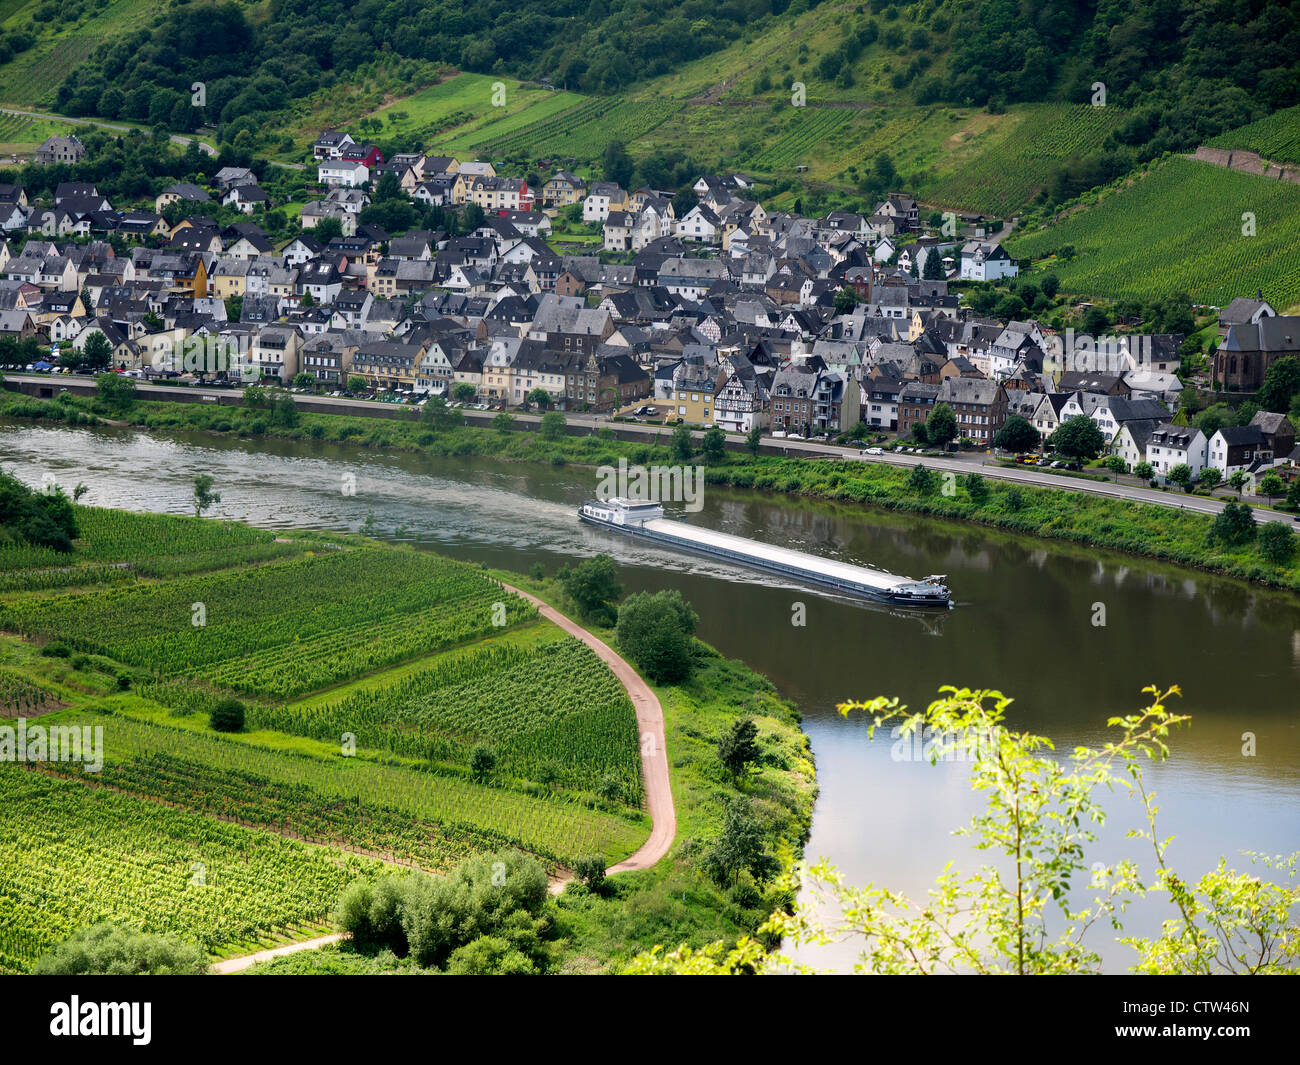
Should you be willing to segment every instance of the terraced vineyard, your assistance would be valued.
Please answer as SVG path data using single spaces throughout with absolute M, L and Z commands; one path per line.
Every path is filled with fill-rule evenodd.
M 1267 160 L 1285 162 L 1300 163 L 1300 106 L 1281 110 L 1240 128 L 1221 134 L 1208 142 L 1211 146 L 1255 152 Z
M 635 713 L 620 683 L 587 646 L 569 636 L 528 648 L 488 646 L 408 676 L 383 688 L 355 692 L 336 702 L 256 708 L 253 719 L 256 726 L 333 741 L 346 731 L 355 734 L 358 745 L 414 757 L 467 765 L 471 747 L 480 742 L 494 747 L 502 770 L 516 777 L 588 790 L 611 790 L 611 778 L 621 798 L 637 806 L 642 794 Z
M 797 121 L 793 121 L 787 131 L 771 142 L 751 160 L 753 168 L 763 172 L 790 171 L 794 166 L 808 163 L 810 157 L 822 150 L 823 145 L 843 132 L 854 118 L 855 112 L 844 108 L 806 107 L 799 112 Z
M 443 871 L 476 854 L 511 846 L 536 855 L 553 871 L 594 853 L 614 864 L 646 841 L 636 715 L 618 679 L 587 647 L 537 618 L 535 608 L 471 566 L 419 552 L 338 537 L 278 539 L 269 533 L 219 522 L 77 508 L 82 535 L 69 555 L 8 546 L 11 582 L 0 581 L 0 717 L 49 715 L 41 723 L 103 725 L 103 763 L 93 774 L 73 760 L 33 768 L 0 762 L 0 971 L 26 971 L 49 947 L 83 926 L 105 920 L 178 935 L 218 955 L 315 934 L 343 887 L 393 861 Z M 234 736 L 212 731 L 208 714 L 231 691 L 250 694 L 246 730 Z M 488 743 L 498 756 L 494 771 L 474 780 L 469 763 L 476 743 Z M 58 641 L 93 659 L 39 655 L 19 638 Z
M 1002 123 L 995 133 L 980 135 L 988 139 L 981 150 L 923 188 L 926 201 L 998 215 L 1012 212 L 1031 199 L 1049 178 L 1054 168 L 1067 160 L 1099 150 L 1108 134 L 1124 117 L 1116 108 L 1058 104 L 1025 107 L 1014 122 Z
M 629 817 L 483 785 L 457 776 L 412 771 L 342 754 L 337 746 L 327 755 L 278 751 L 208 733 L 160 726 L 118 715 L 105 728 L 105 765 L 94 781 L 213 815 L 371 853 L 387 855 L 430 869 L 444 868 L 473 853 L 513 845 L 539 855 L 553 865 L 592 852 L 621 857 L 637 848 L 647 830 L 642 816 Z M 79 777 L 78 768 L 59 766 L 60 770 Z M 94 716 L 75 719 L 87 724 L 101 720 Z
M 58 636 L 77 649 L 99 653 L 166 675 L 183 673 L 249 693 L 282 696 L 298 694 L 482 635 L 531 615 L 534 610 L 466 566 L 425 555 L 381 549 L 352 549 L 315 557 L 311 555 L 224 574 L 187 577 L 161 584 L 129 586 L 12 603 L 0 608 L 0 625 L 29 635 Z
M 80 927 L 109 919 L 151 931 L 176 933 L 214 953 L 326 917 L 342 888 L 358 877 L 379 872 L 379 862 L 330 851 L 104 789 L 92 788 L 7 765 L 0 769 L 0 959 L 0 971 L 24 972 L 42 952 Z
M 1066 291 L 1111 297 L 1144 299 L 1184 291 L 1198 302 L 1225 305 L 1234 297 L 1260 289 L 1273 305 L 1287 306 L 1300 300 L 1300 264 L 1294 253 L 1300 242 L 1300 186 L 1174 157 L 1092 205 L 1045 229 L 1017 235 L 1007 244 L 1012 255 L 1040 260 L 1071 244 L 1078 255 L 1073 261 L 1046 260 L 1045 264 L 1058 277 Z M 1243 235 L 1243 213 L 1254 214 L 1256 235 Z
M 520 153 L 541 157 L 547 156 L 592 161 L 599 159 L 611 141 L 618 140 L 628 143 L 645 136 L 681 110 L 682 102 L 670 100 L 628 101 L 610 97 L 596 97 L 577 107 L 518 129 L 507 138 L 485 142 L 484 147 L 498 154 Z

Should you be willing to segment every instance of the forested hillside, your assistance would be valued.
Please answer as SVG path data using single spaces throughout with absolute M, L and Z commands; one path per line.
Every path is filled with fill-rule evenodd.
M 806 71 L 827 96 L 998 108 L 1019 101 L 1091 102 L 1097 81 L 1106 85 L 1107 102 L 1132 112 L 1114 135 L 1114 146 L 1141 146 L 1144 155 L 1184 148 L 1298 101 L 1300 24 L 1289 4 L 1278 0 L 1108 0 L 1098 3 L 1015 0 L 945 0 L 899 5 L 876 0 L 859 4 L 811 3 L 807 0 L 531 0 L 523 4 L 506 0 L 273 0 L 268 4 L 174 0 L 145 24 L 107 16 L 121 8 L 139 8 L 139 0 L 49 2 L 11 6 L 0 42 L 0 60 L 57 35 L 66 40 L 93 31 L 106 39 L 56 90 L 59 110 L 190 128 L 202 121 L 226 124 L 282 110 L 313 92 L 379 61 L 409 60 L 534 79 L 589 93 L 609 93 L 661 76 L 690 61 L 784 26 L 813 8 L 843 15 L 839 33 L 818 38 Z M 190 87 L 195 79 L 206 83 L 206 107 L 190 107 Z

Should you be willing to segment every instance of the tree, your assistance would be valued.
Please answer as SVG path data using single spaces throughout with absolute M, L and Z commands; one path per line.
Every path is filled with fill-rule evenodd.
M 1199 485 L 1208 491 L 1213 492 L 1214 488 L 1218 486 L 1222 478 L 1220 471 L 1213 467 L 1205 467 L 1201 472 L 1198 478 Z
M 1244 546 L 1254 540 L 1257 532 L 1257 526 L 1251 508 L 1243 503 L 1230 502 L 1226 503 L 1223 509 L 1215 518 L 1207 535 L 1207 542 L 1212 545 L 1218 543 L 1228 547 Z
M 310 291 L 304 291 L 299 302 L 300 307 L 304 309 L 312 309 L 315 305 L 315 299 Z
M 905 484 L 912 491 L 920 495 L 925 496 L 932 494 L 935 488 L 936 476 L 932 471 L 922 464 L 917 464 L 909 474 Z
M 1154 477 L 1154 470 L 1150 463 L 1143 461 L 1135 465 L 1133 472 L 1136 477 L 1145 481 L 1151 481 Z
M 538 434 L 542 439 L 551 440 L 557 440 L 563 435 L 567 422 L 563 413 L 556 411 L 549 411 L 542 415 L 539 426 Z
M 195 476 L 193 483 L 193 501 L 196 517 L 200 517 L 203 513 L 221 500 L 221 496 L 213 492 L 214 478 L 206 473 Z
M 913 716 L 895 698 L 842 704 L 841 713 L 862 713 L 871 720 L 870 732 L 905 721 L 928 736 L 942 737 L 932 754 L 939 761 L 954 760 L 977 743 L 982 756 L 971 759 L 970 784 L 986 803 L 967 829 L 981 850 L 1000 857 L 972 876 L 946 876 L 918 900 L 881 886 L 847 887 L 831 866 L 799 867 L 787 878 L 815 901 L 776 915 L 764 931 L 774 939 L 785 935 L 793 945 L 852 937 L 860 946 L 860 964 L 873 973 L 937 973 L 1074 974 L 1100 971 L 1101 957 L 1084 933 L 1111 924 L 1123 944 L 1135 950 L 1139 974 L 1290 972 L 1300 960 L 1300 941 L 1294 919 L 1300 891 L 1285 875 L 1271 877 L 1255 868 L 1239 874 L 1222 862 L 1197 882 L 1169 868 L 1171 838 L 1157 830 L 1155 796 L 1144 780 L 1145 760 L 1164 761 L 1169 753 L 1165 737 L 1189 717 L 1171 713 L 1164 703 L 1179 691 L 1148 688 L 1153 702 L 1139 712 L 1110 720 L 1122 733 L 1113 743 L 1060 756 L 1041 737 L 1010 731 L 1004 723 L 1009 699 L 997 692 L 944 688 L 941 698 Z M 1096 868 L 1095 825 L 1107 822 L 1115 791 L 1138 801 L 1136 825 L 1127 835 L 1143 842 L 1153 860 L 1150 872 L 1134 857 Z M 1173 913 L 1154 938 L 1123 935 L 1122 916 L 1133 899 L 1151 894 L 1165 898 Z M 1255 863 L 1285 871 L 1294 859 L 1261 859 Z
M 726 886 L 735 883 L 741 873 L 747 870 L 755 881 L 762 882 L 776 873 L 780 867 L 778 861 L 766 852 L 764 828 L 754 812 L 752 804 L 747 797 L 739 796 L 728 799 L 722 832 L 705 854 L 703 863 L 705 870 L 719 885 Z
M 602 160 L 602 170 L 605 180 L 610 181 L 626 189 L 630 186 L 635 165 L 624 144 L 619 140 L 612 140 L 607 144 Z
M 1102 432 L 1091 418 L 1085 415 L 1078 415 L 1067 419 L 1057 429 L 1052 435 L 1049 441 L 1058 453 L 1069 458 L 1079 460 L 1091 460 L 1099 454 L 1105 444 Z
M 1041 291 L 1049 300 L 1054 299 L 1059 290 L 1060 284 L 1059 280 L 1054 274 L 1047 274 L 1042 279 L 1040 285 Z
M 750 453 L 755 456 L 759 454 L 761 446 L 763 434 L 762 425 L 755 423 L 747 433 L 745 439 L 745 446 Z
M 1008 416 L 995 435 L 993 442 L 995 448 L 1019 454 L 1036 450 L 1040 447 L 1041 435 L 1028 420 L 1020 415 L 1014 414 Z
M 474 780 L 479 783 L 486 783 L 491 780 L 495 772 L 497 764 L 497 756 L 493 748 L 481 743 L 475 745 L 471 750 L 469 762 L 470 771 Z
M 939 448 L 943 448 L 957 436 L 957 424 L 954 412 L 948 403 L 938 403 L 932 410 L 926 422 L 926 436 L 930 445 Z
M 1287 490 L 1286 497 L 1286 504 L 1289 509 L 1300 511 L 1300 475 L 1292 478 Z
M 990 489 L 985 477 L 977 473 L 970 473 L 965 478 L 964 483 L 971 502 L 976 506 L 981 506 L 989 499 Z
M 1258 482 L 1257 494 L 1264 494 L 1271 504 L 1273 496 L 1281 495 L 1286 489 L 1285 483 L 1277 473 L 1268 472 Z
M 343 236 L 342 225 L 338 218 L 323 218 L 317 222 L 312 231 L 311 236 L 323 245 L 328 245 L 330 241 Z
M 751 764 L 756 763 L 762 755 L 762 750 L 758 742 L 758 728 L 751 718 L 746 717 L 733 721 L 730 728 L 718 739 L 717 748 L 719 760 L 737 782 L 744 778 Z
M 1192 471 L 1186 463 L 1179 463 L 1172 467 L 1166 476 L 1169 483 L 1182 488 L 1187 492 L 1192 491 Z
M 475 386 L 467 382 L 462 382 L 455 385 L 452 390 L 452 399 L 463 404 L 473 402 L 477 395 L 477 390 Z
M 502 432 L 507 432 L 514 428 L 515 422 L 514 417 L 507 412 L 501 411 L 494 416 L 492 423 L 493 427 Z
M 608 555 L 599 554 L 581 562 L 575 567 L 564 566 L 557 572 L 557 579 L 567 596 L 576 604 L 582 619 L 604 625 L 613 625 L 618 617 L 612 605 L 624 594 L 616 566 Z
M 79 360 L 80 364 L 92 370 L 105 370 L 109 368 L 113 351 L 112 343 L 102 331 L 96 329 L 91 332 L 84 345 Z
M 314 387 L 316 383 L 316 378 L 311 374 L 305 371 L 302 371 L 295 375 L 292 381 L 294 387 L 305 389 L 309 389 Z
M 1116 478 L 1127 470 L 1127 464 L 1121 456 L 1112 454 L 1106 457 L 1103 461 L 1102 465 L 1113 473 Z
M 1300 359 L 1293 355 L 1288 355 L 1277 359 L 1268 368 L 1262 385 L 1256 397 L 1259 406 L 1266 411 L 1281 413 L 1289 410 L 1293 398 L 1300 393 Z
M 669 445 L 670 453 L 674 460 L 683 463 L 689 461 L 694 453 L 694 444 L 691 429 L 683 423 L 676 426 L 671 435 Z
M 550 392 L 543 388 L 538 387 L 532 390 L 526 395 L 524 401 L 525 405 L 535 405 L 540 409 L 544 411 L 549 409 L 552 404 L 552 396 Z
M 215 731 L 226 732 L 241 732 L 245 726 L 246 716 L 245 704 L 233 697 L 224 697 L 214 705 L 209 716 L 210 725 Z
M 604 891 L 606 878 L 606 863 L 604 857 L 600 855 L 587 855 L 576 859 L 573 864 L 573 871 L 580 882 L 593 894 L 602 895 Z
M 851 287 L 845 286 L 837 291 L 833 299 L 834 310 L 839 314 L 851 314 L 859 301 L 857 294 Z
M 461 411 L 450 407 L 443 396 L 435 396 L 424 403 L 420 410 L 421 421 L 439 431 L 452 428 L 463 423 L 463 415 Z
M 706 461 L 711 464 L 716 464 L 722 461 L 725 456 L 726 433 L 719 427 L 715 425 L 707 429 L 703 434 L 701 450 Z
M 1258 545 L 1261 555 L 1273 565 L 1281 568 L 1289 565 L 1296 554 L 1296 539 L 1289 524 L 1281 521 L 1271 521 L 1264 524 L 1258 533 Z
M 922 280 L 944 280 L 945 274 L 941 254 L 937 248 L 933 248 L 926 254 L 922 274 Z
M 136 383 L 129 378 L 114 373 L 104 373 L 96 376 L 96 398 L 108 409 L 116 413 L 123 413 L 131 408 L 136 400 Z
M 39 975 L 73 976 L 88 975 L 202 975 L 209 971 L 208 955 L 201 947 L 184 942 L 174 937 L 140 932 L 106 922 L 80 930 L 37 961 L 33 972 Z
M 698 623 L 698 616 L 677 590 L 665 590 L 653 594 L 640 592 L 628 597 L 618 610 L 615 635 L 619 647 L 654 683 L 679 683 L 688 677 L 692 667 L 694 648 L 693 634 Z
M 1227 483 L 1229 487 L 1237 492 L 1240 500 L 1244 488 L 1250 480 L 1249 474 L 1241 470 L 1236 470 L 1227 478 Z
M 359 394 L 366 391 L 367 385 L 366 379 L 362 376 L 358 375 L 353 375 L 347 378 L 346 391 L 354 395 Z

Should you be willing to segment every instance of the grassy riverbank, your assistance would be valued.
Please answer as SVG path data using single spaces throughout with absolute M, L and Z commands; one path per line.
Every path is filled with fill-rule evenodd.
M 911 471 L 881 463 L 826 459 L 797 459 L 728 452 L 705 471 L 708 482 L 932 515 L 1149 557 L 1273 586 L 1300 590 L 1300 563 L 1272 564 L 1253 545 L 1228 548 L 1207 542 L 1211 516 L 1155 505 L 1049 488 L 1017 485 L 982 477 L 984 492 L 973 493 L 966 477 L 937 474 L 927 481 L 912 478 Z M 330 414 L 299 414 L 295 424 L 276 424 L 273 411 L 140 401 L 124 412 L 105 411 L 94 399 L 65 397 L 50 402 L 2 393 L 0 414 L 81 424 L 94 415 L 114 416 L 140 428 L 214 432 L 246 439 L 267 436 L 293 440 L 312 440 L 446 456 L 483 456 L 556 465 L 609 465 L 624 457 L 631 463 L 649 464 L 673 462 L 668 446 L 616 440 L 607 429 L 590 436 L 543 437 L 540 433 L 464 426 L 437 427 L 417 419 L 393 420 Z

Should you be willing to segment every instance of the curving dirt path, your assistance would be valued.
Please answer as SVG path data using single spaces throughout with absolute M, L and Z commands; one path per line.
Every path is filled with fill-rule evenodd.
M 224 960 L 213 964 L 212 972 L 217 975 L 224 975 L 241 971 L 273 958 L 311 949 L 315 949 L 344 939 L 344 933 L 335 933 L 329 935 L 286 945 L 281 947 L 264 950 L 252 954 Z
M 662 707 L 656 695 L 631 665 L 605 643 L 570 619 L 539 599 L 519 589 L 503 583 L 502 587 L 537 606 L 542 616 L 585 643 L 608 665 L 626 689 L 634 705 L 641 739 L 643 776 L 647 809 L 652 821 L 651 836 L 636 852 L 607 871 L 613 873 L 649 868 L 666 855 L 676 835 L 676 817 L 667 764 L 665 727 Z
M 676 816 L 667 764 L 665 727 L 662 707 L 656 695 L 631 665 L 600 639 L 538 598 L 522 590 L 503 583 L 502 587 L 538 607 L 540 614 L 563 630 L 586 643 L 611 669 L 626 689 L 634 705 L 641 742 L 643 775 L 647 809 L 652 821 L 652 831 L 646 842 L 628 858 L 606 870 L 611 874 L 650 868 L 668 853 L 676 834 Z M 344 937 L 341 932 L 214 963 L 213 973 L 220 975 L 238 972 L 273 958 L 338 942 Z M 550 893 L 559 893 L 572 875 L 551 881 Z

